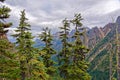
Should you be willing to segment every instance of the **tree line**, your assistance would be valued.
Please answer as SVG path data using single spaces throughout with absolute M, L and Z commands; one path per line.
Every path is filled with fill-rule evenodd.
M 0 80 L 90 80 L 91 78 L 87 71 L 89 63 L 85 61 L 85 57 L 89 50 L 83 43 L 81 36 L 83 36 L 85 34 L 84 29 L 82 26 L 81 20 L 83 20 L 81 14 L 75 14 L 73 19 L 69 20 L 66 18 L 62 21 L 63 25 L 60 28 L 59 35 L 60 33 L 59 38 L 62 44 L 62 49 L 58 52 L 52 47 L 53 45 L 54 39 L 53 41 L 53 36 L 50 29 L 48 27 L 44 28 L 43 28 L 42 32 L 39 36 L 39 39 L 46 44 L 44 45 L 46 46 L 40 46 L 43 48 L 41 49 L 33 47 L 33 45 L 35 42 L 33 40 L 34 36 L 32 36 L 31 29 L 31 25 L 27 22 L 28 20 L 26 17 L 25 10 L 21 11 L 20 20 L 19 24 L 16 30 L 15 31 L 16 33 L 12 35 L 16 40 L 15 44 L 9 42 L 9 41 L 6 36 L 6 33 L 9 31 L 5 28 L 11 27 L 13 23 L 6 23 L 8 22 L 4 21 L 10 17 L 9 12 L 10 14 L 11 9 L 5 6 L 1 6 L 0 9 Z M 75 30 L 74 34 L 71 36 L 69 36 L 71 26 L 73 26 Z M 55 61 L 51 58 L 54 56 L 54 54 L 57 59 L 57 61 Z M 73 39 L 73 42 L 70 42 L 69 39 Z M 5 1 L 6 0 L 0 0 L 1 3 Z

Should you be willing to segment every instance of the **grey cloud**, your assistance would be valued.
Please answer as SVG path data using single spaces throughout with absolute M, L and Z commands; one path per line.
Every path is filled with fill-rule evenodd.
M 120 4 L 120 1 L 118 0 L 11 0 L 7 0 L 6 3 L 15 8 L 12 10 L 19 10 L 15 13 L 17 13 L 17 16 L 19 16 L 17 12 L 23 9 L 26 9 L 27 14 L 29 19 L 29 21 L 32 26 L 33 32 L 37 32 L 37 31 L 41 30 L 42 27 L 46 26 L 51 28 L 55 28 L 60 26 L 61 25 L 61 21 L 65 18 L 69 18 L 69 19 L 73 18 L 74 14 L 77 13 L 81 13 L 84 19 L 83 24 L 86 26 L 90 27 L 99 26 L 103 26 L 109 22 L 112 20 L 110 20 L 111 16 L 115 18 L 120 15 L 120 10 L 119 12 L 120 6 L 115 10 L 113 10 L 109 11 L 109 7 L 108 3 L 112 1 L 115 2 L 119 2 L 116 4 Z M 11 20 L 16 24 L 14 25 L 18 25 L 17 23 L 19 22 L 14 14 L 13 14 Z M 115 4 L 114 2 L 111 6 L 111 8 L 114 8 Z M 14 13 L 16 12 L 14 11 L 12 11 L 11 14 Z M 45 22 L 46 24 L 46 25 L 44 24 Z

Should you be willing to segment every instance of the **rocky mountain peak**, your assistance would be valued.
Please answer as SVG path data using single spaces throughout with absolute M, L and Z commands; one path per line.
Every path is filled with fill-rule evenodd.
M 118 24 L 120 24 L 120 16 L 118 16 L 116 22 Z

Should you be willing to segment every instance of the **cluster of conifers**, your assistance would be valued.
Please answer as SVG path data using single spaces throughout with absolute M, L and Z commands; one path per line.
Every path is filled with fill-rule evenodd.
M 15 45 L 9 42 L 6 36 L 6 32 L 7 34 L 8 30 L 4 30 L 12 25 L 12 23 L 7 23 L 6 24 L 5 19 L 9 18 L 9 12 L 11 11 L 10 8 L 9 8 L 5 6 L 4 6 L 0 7 L 0 8 L 0 80 L 2 79 L 3 80 L 90 80 L 91 77 L 90 76 L 87 72 L 88 64 L 85 60 L 85 56 L 87 52 L 88 54 L 88 49 L 84 46 L 82 42 L 81 37 L 82 36 L 85 34 L 84 29 L 81 22 L 82 18 L 80 14 L 75 14 L 74 19 L 68 20 L 67 19 L 63 20 L 63 25 L 64 26 L 60 27 L 60 33 L 59 31 L 60 36 L 61 37 L 59 37 L 62 43 L 62 49 L 58 52 L 53 49 L 52 45 L 53 37 L 52 37 L 50 29 L 46 28 L 44 28 L 42 33 L 39 36 L 41 40 L 45 43 L 45 46 L 40 49 L 32 47 L 34 43 L 33 40 L 34 37 L 32 36 L 30 24 L 26 22 L 28 20 L 25 16 L 25 10 L 21 11 L 21 16 L 19 25 L 15 31 L 17 33 L 13 35 L 12 36 L 16 38 L 16 40 Z M 75 30 L 74 35 L 70 37 L 69 34 L 70 29 L 71 25 L 75 27 Z M 68 38 L 73 38 L 74 40 L 73 42 L 69 42 Z M 53 54 L 54 55 L 56 56 L 56 61 L 52 59 Z M 2 2 L 4 2 L 4 0 L 0 0 Z

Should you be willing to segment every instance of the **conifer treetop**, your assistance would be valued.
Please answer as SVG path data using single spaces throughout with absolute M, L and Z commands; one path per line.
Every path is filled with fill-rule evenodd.
M 6 0 L 0 0 L 0 2 L 4 2 Z
M 11 9 L 3 5 L 0 7 L 0 38 L 4 39 L 8 38 L 6 37 L 6 33 L 9 31 L 5 29 L 9 27 L 12 26 L 12 23 L 8 22 L 10 23 L 8 23 L 4 20 L 7 19 L 11 16 L 9 14 L 11 10 Z M 0 2 L 4 2 L 6 0 L 0 0 Z

